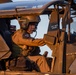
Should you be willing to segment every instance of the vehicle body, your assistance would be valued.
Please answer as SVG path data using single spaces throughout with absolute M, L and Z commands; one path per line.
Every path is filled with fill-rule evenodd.
M 74 61 L 75 61 L 76 49 L 75 51 L 76 34 L 72 34 L 71 32 L 71 28 L 70 26 L 72 25 L 70 25 L 73 21 L 71 17 L 70 8 L 70 6 L 68 2 L 59 0 L 54 0 L 50 1 L 48 0 L 48 3 L 45 2 L 47 1 L 41 1 L 41 4 L 40 1 L 38 5 L 38 3 L 34 5 L 32 5 L 32 2 L 30 2 L 31 8 L 29 8 L 29 3 L 26 7 L 26 4 L 25 7 L 20 5 L 15 6 L 14 4 L 16 3 L 11 3 L 0 4 L 0 16 L 1 31 L 4 33 L 4 39 L 9 47 L 10 49 L 11 47 L 11 43 L 10 45 L 11 37 L 10 40 L 8 36 L 7 37 L 7 39 L 5 35 L 11 35 L 8 32 L 7 34 L 3 31 L 8 30 L 6 31 L 11 31 L 10 26 L 11 26 L 10 21 L 13 19 L 17 19 L 21 17 L 21 16 L 32 15 L 45 15 L 47 14 L 49 18 L 49 21 L 48 30 L 46 34 L 44 34 L 44 38 L 46 42 L 46 43 L 51 50 L 53 51 L 52 56 L 53 56 L 52 61 L 51 63 L 50 61 L 51 67 L 50 65 L 51 69 L 51 72 L 49 73 L 36 73 L 30 72 L 20 71 L 14 72 L 16 71 L 1 71 L 1 74 L 5 75 L 9 74 L 11 75 L 13 73 L 15 75 L 17 74 L 30 75 L 28 74 L 33 75 L 46 75 L 44 74 L 53 75 L 57 75 L 55 74 L 62 75 L 67 75 L 67 74 L 69 75 L 75 73 L 75 68 L 74 70 L 72 69 L 76 67 L 74 66 L 72 66 Z M 7 6 L 6 8 L 2 7 L 1 6 L 2 6 L 5 5 Z M 11 4 L 10 8 L 8 8 L 8 7 Z M 61 29 L 60 26 L 60 22 L 61 24 Z M 12 5 L 14 6 L 16 7 L 12 7 Z M 60 21 L 61 19 L 62 21 L 62 22 Z M 37 6 L 40 5 L 42 6 Z M 68 25 L 68 29 L 67 27 Z

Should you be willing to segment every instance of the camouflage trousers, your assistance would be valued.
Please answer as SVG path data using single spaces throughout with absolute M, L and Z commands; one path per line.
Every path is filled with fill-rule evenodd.
M 29 59 L 37 64 L 41 72 L 50 72 L 50 68 L 47 63 L 46 58 L 44 56 L 40 56 L 38 55 L 36 56 L 28 56 Z

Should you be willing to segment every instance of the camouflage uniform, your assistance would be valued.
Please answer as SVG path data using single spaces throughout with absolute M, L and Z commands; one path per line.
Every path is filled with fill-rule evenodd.
M 44 41 L 42 39 L 33 39 L 33 38 L 31 38 L 29 34 L 27 34 L 27 33 L 20 29 L 20 30 L 18 30 L 14 33 L 14 35 L 12 36 L 12 39 L 13 41 L 17 46 L 20 47 L 21 50 L 19 50 L 19 52 L 17 52 L 18 50 L 15 51 L 17 54 L 19 55 L 20 53 L 21 55 L 26 56 L 31 60 L 34 61 L 38 66 L 41 72 L 47 72 L 50 71 L 50 69 L 47 63 L 46 60 L 44 56 L 40 56 L 39 53 L 41 51 L 39 49 L 37 46 L 42 46 L 45 45 Z M 16 54 L 15 56 L 17 56 Z M 37 50 L 36 50 L 37 49 Z M 36 51 L 35 50 L 36 50 Z M 38 51 L 37 51 L 38 50 Z M 36 51 L 37 51 L 37 52 Z M 15 54 L 15 53 L 14 53 Z M 19 54 L 18 54 L 19 53 Z

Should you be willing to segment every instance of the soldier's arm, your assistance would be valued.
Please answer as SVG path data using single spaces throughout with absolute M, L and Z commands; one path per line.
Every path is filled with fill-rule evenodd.
M 43 39 L 25 39 L 21 38 L 18 40 L 18 44 L 21 44 L 29 46 L 41 46 L 45 45 L 45 43 Z
M 16 33 L 12 38 L 13 42 L 16 44 L 21 45 L 34 46 L 41 46 L 45 45 L 45 43 L 43 39 L 34 39 L 30 38 L 26 39 L 25 37 L 25 39 L 19 34 L 17 35 Z

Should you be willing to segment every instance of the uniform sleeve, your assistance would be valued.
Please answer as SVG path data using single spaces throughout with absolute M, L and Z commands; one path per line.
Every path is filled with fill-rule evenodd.
M 45 41 L 44 43 L 43 39 L 33 39 L 35 40 L 31 39 L 26 39 L 20 38 L 18 42 L 18 44 L 21 44 L 29 46 L 41 46 L 45 45 Z
M 13 35 L 12 38 L 13 42 L 16 44 L 21 45 L 34 46 L 41 46 L 45 45 L 45 43 L 43 39 L 31 39 L 33 38 L 25 39 L 27 38 L 24 39 L 21 34 L 17 34 L 17 33 Z

